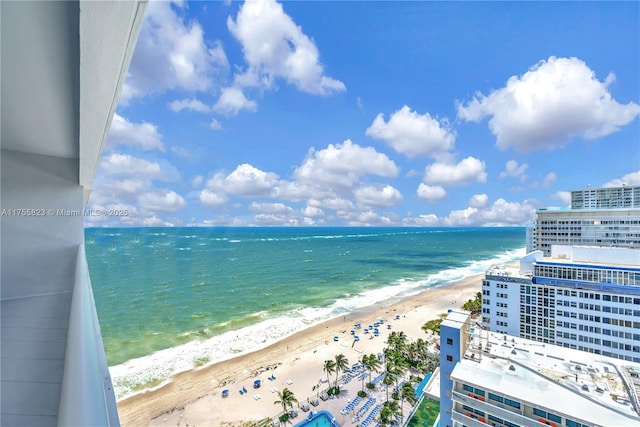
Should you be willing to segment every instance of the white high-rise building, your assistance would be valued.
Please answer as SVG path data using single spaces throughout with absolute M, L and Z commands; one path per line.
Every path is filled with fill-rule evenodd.
M 603 209 L 626 208 L 640 208 L 640 186 L 624 186 L 620 187 L 606 188 L 576 190 L 571 192 L 571 209 Z
M 559 426 L 576 427 L 613 426 L 620 427 L 640 425 L 640 364 L 620 360 L 483 330 L 471 321 L 469 313 L 453 312 L 441 323 L 440 348 L 440 427 L 469 427 L 524 427 Z
M 536 223 L 527 229 L 527 253 L 537 250 L 542 250 L 546 256 L 550 255 L 552 245 L 577 245 L 640 248 L 640 187 L 623 187 L 580 190 L 572 191 L 571 196 L 572 201 L 571 208 L 566 209 L 558 208 L 545 208 L 536 211 Z
M 482 284 L 483 303 L 482 307 L 483 325 L 493 331 L 640 363 L 640 214 L 639 201 L 640 187 L 623 187 L 573 191 L 571 209 L 540 209 L 537 213 L 536 224 L 527 231 L 527 255 L 521 259 L 519 266 L 496 266 L 487 271 Z
M 554 246 L 551 257 L 543 257 L 541 250 L 523 257 L 519 268 L 495 267 L 487 271 L 482 285 L 483 301 L 483 324 L 493 331 L 640 363 L 640 250 L 624 248 Z

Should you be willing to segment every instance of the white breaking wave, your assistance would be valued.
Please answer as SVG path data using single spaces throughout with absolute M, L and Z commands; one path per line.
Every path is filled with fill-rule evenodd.
M 204 340 L 196 340 L 174 347 L 158 351 L 146 356 L 129 360 L 124 363 L 109 368 L 117 398 L 120 399 L 134 393 L 141 385 L 165 381 L 178 372 L 193 369 L 197 363 L 216 363 L 264 348 L 294 333 L 335 317 L 381 303 L 391 304 L 407 296 L 414 295 L 431 287 L 458 280 L 487 271 L 489 267 L 514 261 L 525 255 L 525 247 L 511 251 L 507 251 L 495 258 L 483 261 L 472 261 L 467 266 L 449 269 L 430 275 L 424 279 L 401 279 L 388 286 L 370 290 L 338 300 L 326 307 L 301 307 L 283 316 L 268 318 L 257 323 L 237 330 L 233 330 Z M 254 313 L 253 317 L 264 319 L 269 313 L 263 312 Z

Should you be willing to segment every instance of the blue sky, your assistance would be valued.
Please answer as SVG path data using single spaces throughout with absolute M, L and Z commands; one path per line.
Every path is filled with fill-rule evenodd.
M 263 2 L 150 2 L 92 189 L 88 208 L 127 209 L 129 216 L 88 218 L 87 226 L 116 225 L 263 225 L 440 226 L 525 225 L 531 222 L 536 208 L 569 205 L 569 190 L 640 183 L 640 4 L 636 2 L 474 2 Z

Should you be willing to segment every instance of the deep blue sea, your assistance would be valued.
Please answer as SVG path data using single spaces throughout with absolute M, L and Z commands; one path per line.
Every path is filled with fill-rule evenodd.
M 513 260 L 524 254 L 525 228 L 195 228 L 89 228 L 85 230 L 87 259 L 108 362 L 111 367 L 133 373 L 139 368 L 159 364 L 162 370 L 149 375 L 159 378 L 190 367 L 198 360 L 211 361 L 212 354 L 222 360 L 240 353 L 257 349 L 311 325 L 374 304 L 390 304 L 404 297 L 437 285 L 485 271 L 489 266 Z

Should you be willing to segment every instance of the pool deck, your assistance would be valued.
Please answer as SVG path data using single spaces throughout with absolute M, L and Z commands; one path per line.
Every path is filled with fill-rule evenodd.
M 333 414 L 326 410 L 321 410 L 317 412 L 314 411 L 311 419 L 307 419 L 311 413 L 307 414 L 307 417 L 303 420 L 294 425 L 294 427 L 304 427 L 311 424 L 315 422 L 314 426 L 323 427 L 340 427 L 336 419 Z M 322 424 L 317 424 L 318 418 L 322 418 Z

